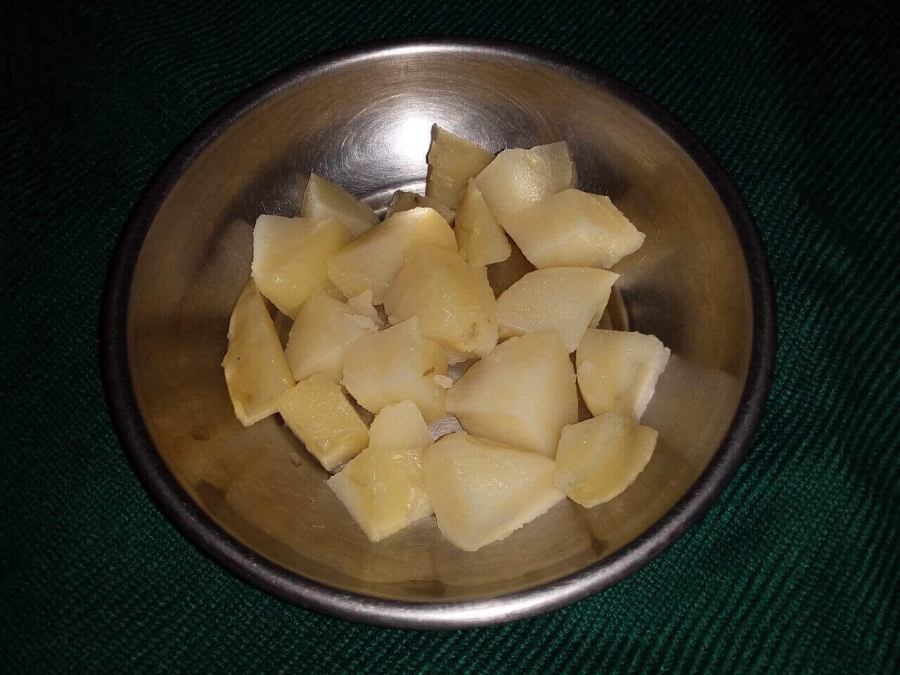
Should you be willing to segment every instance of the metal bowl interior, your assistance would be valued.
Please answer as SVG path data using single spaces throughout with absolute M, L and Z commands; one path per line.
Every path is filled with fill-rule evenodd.
M 727 176 L 695 139 L 659 107 L 619 82 L 550 54 L 497 43 L 428 41 L 382 46 L 326 57 L 274 78 L 225 109 L 197 132 L 162 169 L 134 213 L 111 267 L 103 321 L 103 366 L 110 409 L 129 459 L 160 507 L 197 547 L 249 582 L 296 603 L 347 618 L 397 626 L 444 627 L 485 624 L 529 615 L 571 602 L 617 581 L 663 550 L 706 510 L 741 460 L 763 408 L 775 353 L 771 286 L 762 249 L 747 210 Z M 381 208 L 395 189 L 423 187 L 430 126 L 435 122 L 495 150 L 566 139 L 573 151 L 582 189 L 608 194 L 647 237 L 643 248 L 617 265 L 623 322 L 631 329 L 660 336 L 673 353 L 644 422 L 660 431 L 657 449 L 649 466 L 629 490 L 608 504 L 587 511 L 567 501 L 499 543 L 469 554 L 446 543 L 430 518 L 380 543 L 371 545 L 324 483 L 327 475 L 275 417 L 245 429 L 234 418 L 221 370 L 230 311 L 250 270 L 252 224 L 260 213 L 295 215 L 308 173 L 315 171 Z M 300 451 L 301 464 L 294 467 L 289 454 Z

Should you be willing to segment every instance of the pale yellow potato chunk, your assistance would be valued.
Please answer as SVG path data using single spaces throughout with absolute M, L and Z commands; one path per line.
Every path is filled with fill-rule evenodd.
M 578 407 L 574 370 L 567 350 L 560 337 L 555 332 L 540 332 L 511 338 L 497 346 L 491 354 L 470 367 L 450 389 L 447 398 L 447 410 L 457 417 L 463 429 L 472 434 L 551 457 L 554 456 L 562 427 L 577 421 Z
M 422 453 L 433 441 L 421 413 L 411 400 L 385 406 L 373 421 L 369 430 L 369 447 L 353 460 L 338 474 L 329 480 L 328 484 L 371 540 L 377 541 L 398 531 L 419 519 L 431 515 L 433 511 L 426 492 L 422 470 Z
M 428 169 L 426 184 L 426 196 L 439 200 L 454 210 L 460 201 L 468 180 L 476 176 L 493 161 L 495 155 L 485 149 L 434 124 L 432 131 L 432 140 L 427 157 Z
M 630 486 L 649 462 L 654 451 L 658 435 L 656 431 L 648 427 L 638 425 L 627 417 L 614 411 L 564 428 L 561 435 L 556 459 L 555 486 L 577 503 L 588 508 L 610 501 Z
M 425 486 L 440 530 L 449 541 L 463 550 L 472 551 L 502 539 L 547 511 L 566 496 L 553 485 L 555 462 L 549 458 L 462 433 L 453 433 L 440 439 L 425 452 L 424 463 Z
M 427 495 L 422 468 L 422 448 L 392 449 L 371 445 L 351 461 L 342 470 L 327 481 L 328 485 L 371 541 L 377 542 L 398 532 L 417 520 L 432 515 L 432 508 Z
M 496 300 L 489 284 L 485 267 L 471 267 L 454 250 L 433 246 L 423 246 L 413 250 L 406 259 L 403 266 L 384 297 L 384 308 L 389 316 L 401 321 L 417 316 L 422 336 L 436 342 L 447 349 L 452 362 L 464 361 L 474 356 L 482 357 L 490 353 L 496 345 L 498 333 Z
M 534 147 L 528 150 L 520 149 L 507 149 L 502 152 L 474 179 L 495 218 L 505 229 L 507 220 L 517 213 L 548 196 L 554 194 L 572 186 L 575 178 L 575 168 L 566 143 L 559 142 Z
M 278 410 L 287 425 L 325 469 L 330 471 L 354 457 L 368 445 L 368 428 L 338 385 L 322 373 L 316 373 L 299 383 L 280 397 L 278 401 Z
M 606 196 L 596 195 L 573 189 L 569 189 L 547 197 L 508 220 L 502 220 L 501 224 L 533 265 L 538 268 L 565 266 L 580 266 L 608 268 L 640 247 L 645 237 Z
M 300 213 L 301 217 L 315 220 L 327 218 L 336 220 L 345 226 L 350 240 L 355 239 L 378 223 L 378 217 L 371 208 L 364 204 L 342 187 L 312 173 L 305 191 Z
M 344 347 L 359 337 L 377 332 L 379 327 L 368 317 L 357 313 L 355 309 L 330 297 L 321 291 L 317 291 L 302 305 L 291 328 L 285 352 L 293 377 L 298 381 L 303 380 L 315 373 L 322 373 L 338 384 L 342 379 Z
M 256 221 L 253 236 L 253 254 L 251 274 L 260 292 L 266 297 L 283 313 L 293 318 L 305 300 L 327 280 L 327 260 L 335 253 L 344 247 L 348 240 L 345 226 L 334 220 L 315 220 L 262 215 Z
M 579 388 L 586 405 L 593 415 L 616 411 L 639 421 L 654 394 L 657 381 L 667 364 L 671 351 L 655 336 L 632 332 L 590 329 L 585 334 L 576 352 L 577 377 Z
M 511 254 L 511 246 L 504 232 L 492 214 L 474 180 L 470 179 L 463 197 L 458 207 L 454 232 L 460 254 L 471 265 L 484 266 L 506 260 Z
M 371 290 L 374 304 L 381 304 L 384 293 L 393 281 L 410 252 L 419 246 L 431 244 L 456 251 L 456 241 L 452 230 L 444 218 L 432 209 L 421 207 L 398 213 L 385 220 L 348 245 L 327 262 L 328 278 L 349 298 Z
M 405 191 L 399 190 L 394 193 L 385 216 L 387 218 L 399 212 L 420 207 L 428 207 L 433 209 L 439 213 L 449 224 L 453 224 L 455 217 L 455 211 L 442 202 L 437 199 Z
M 423 417 L 416 405 L 411 401 L 407 400 L 394 404 L 386 405 L 373 420 L 369 430 L 369 441 L 370 445 L 388 449 L 399 450 L 411 448 L 419 448 L 423 449 L 431 445 L 433 440 Z
M 601 316 L 608 302 L 612 287 L 619 275 L 608 271 L 582 267 L 560 267 L 533 271 L 527 274 L 500 295 L 497 300 L 498 318 L 501 338 L 541 331 L 555 331 L 563 340 L 569 353 L 575 351 L 588 327 Z
M 277 398 L 295 383 L 268 309 L 252 278 L 245 286 L 231 314 L 228 333 L 228 347 L 222 363 L 227 386 L 236 416 L 244 426 L 249 426 L 277 411 Z
M 429 424 L 441 419 L 446 413 L 447 390 L 437 384 L 435 375 L 447 375 L 447 356 L 439 345 L 420 336 L 419 320 L 415 317 L 377 333 L 359 338 L 345 347 L 343 367 L 343 384 L 360 405 L 376 414 L 387 405 L 409 400 L 416 404 Z

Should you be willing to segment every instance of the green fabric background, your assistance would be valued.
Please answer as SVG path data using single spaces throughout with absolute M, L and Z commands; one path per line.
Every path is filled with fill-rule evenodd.
M 3 8 L 3 69 L 0 131 L 0 237 L 2 345 L 0 356 L 0 668 L 9 671 L 432 672 L 739 672 L 876 673 L 900 670 L 900 338 L 900 279 L 898 14 L 874 3 L 582 2 L 563 11 L 544 1 L 464 0 L 455 3 L 366 1 L 137 3 L 103 1 L 79 4 L 20 2 Z M 238 581 L 195 550 L 156 510 L 126 463 L 107 416 L 98 370 L 98 312 L 106 265 L 130 210 L 159 164 L 200 122 L 251 84 L 316 54 L 365 41 L 428 34 L 502 37 L 553 49 L 598 67 L 635 85 L 681 118 L 718 156 L 746 196 L 768 250 L 776 284 L 780 341 L 776 377 L 767 412 L 745 464 L 702 523 L 644 570 L 604 593 L 551 614 L 491 629 L 432 633 L 371 628 L 331 619 L 283 603 Z

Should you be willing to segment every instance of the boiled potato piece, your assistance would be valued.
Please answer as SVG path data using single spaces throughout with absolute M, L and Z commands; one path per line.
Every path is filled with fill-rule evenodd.
M 444 219 L 433 209 L 422 207 L 398 213 L 387 219 L 348 245 L 328 261 L 328 278 L 349 298 L 366 291 L 372 291 L 374 304 L 381 304 L 383 296 L 411 251 L 419 246 L 431 244 L 456 251 L 456 241 L 452 230 Z
M 417 520 L 432 515 L 432 508 L 427 495 L 422 468 L 422 448 L 392 449 L 371 445 L 327 481 L 328 485 L 372 542 L 376 542 L 398 532 Z
M 293 318 L 305 300 L 327 280 L 326 266 L 327 260 L 347 244 L 348 236 L 343 225 L 334 220 L 318 220 L 262 215 L 256 221 L 253 236 L 253 254 L 251 274 L 260 292 L 266 297 L 283 313 Z
M 458 432 L 443 437 L 426 451 L 423 464 L 425 485 L 440 530 L 451 543 L 466 551 L 474 551 L 486 545 L 500 540 L 547 511 L 566 496 L 553 485 L 555 462 L 547 457 Z
M 562 427 L 577 421 L 578 405 L 574 370 L 564 343 L 555 332 L 541 332 L 511 338 L 497 346 L 491 354 L 470 367 L 450 389 L 447 398 L 447 410 L 457 417 L 463 429 L 472 434 L 552 457 L 554 456 Z
M 435 246 L 422 246 L 412 251 L 384 297 L 384 308 L 389 316 L 401 321 L 417 316 L 422 336 L 436 342 L 447 349 L 452 362 L 464 361 L 473 356 L 486 356 L 496 346 L 498 333 L 496 300 L 488 282 L 486 268 L 469 266 L 454 250 Z
M 394 194 L 385 216 L 387 218 L 399 212 L 419 207 L 428 207 L 433 209 L 439 213 L 449 224 L 453 224 L 455 217 L 455 211 L 437 199 L 406 191 L 398 190 Z
M 276 411 L 278 397 L 293 385 L 294 381 L 270 314 L 252 278 L 245 286 L 231 314 L 228 333 L 228 347 L 222 363 L 228 390 L 238 420 L 245 426 L 251 425 L 268 416 Z
M 300 382 L 278 399 L 278 410 L 287 425 L 325 469 L 330 471 L 355 456 L 368 445 L 368 428 L 338 385 L 324 374 L 317 373 Z
M 538 268 L 565 266 L 581 266 L 607 268 L 641 247 L 645 237 L 612 203 L 607 196 L 590 194 L 579 190 L 569 189 L 547 197 L 501 224 L 533 265 Z
M 556 458 L 555 486 L 577 503 L 588 508 L 610 501 L 631 485 L 650 460 L 656 445 L 657 432 L 651 428 L 638 425 L 627 417 L 616 412 L 610 412 L 582 422 L 563 427 Z
M 433 443 L 432 439 L 421 413 L 412 401 L 402 402 L 385 406 L 373 421 L 369 431 L 369 447 L 353 460 L 338 474 L 329 480 L 328 484 L 371 540 L 377 541 L 396 532 L 417 520 L 433 513 L 425 488 L 422 467 L 422 451 Z
M 447 390 L 435 383 L 435 375 L 447 375 L 447 358 L 442 347 L 420 336 L 419 320 L 415 317 L 378 333 L 359 338 L 345 347 L 343 366 L 343 384 L 360 405 L 374 413 L 380 412 L 386 405 L 408 400 L 416 404 L 429 424 L 445 416 Z
M 337 221 L 344 225 L 351 240 L 355 239 L 378 223 L 378 217 L 373 210 L 364 204 L 342 187 L 331 182 L 315 174 L 311 174 L 305 191 L 300 213 L 301 217 L 315 220 L 329 218 Z
M 499 296 L 497 304 L 501 338 L 541 331 L 555 331 L 560 335 L 569 352 L 575 351 L 588 327 L 602 315 L 608 301 L 612 287 L 619 275 L 603 270 L 580 267 L 560 267 L 543 269 L 528 273 Z
M 428 428 L 420 411 L 412 401 L 407 400 L 394 404 L 386 405 L 373 420 L 369 430 L 369 445 L 395 450 L 399 450 L 411 448 L 425 448 L 431 445 L 433 440 Z
M 544 198 L 570 187 L 575 179 L 574 165 L 565 141 L 533 147 L 529 150 L 519 149 L 508 149 L 501 152 L 474 180 L 496 220 L 506 229 L 506 221 L 519 212 Z
M 458 207 L 455 228 L 455 235 L 460 254 L 471 265 L 484 266 L 506 260 L 511 254 L 511 247 L 505 233 L 494 218 L 474 180 L 470 179 L 463 197 Z
M 315 373 L 322 373 L 338 384 L 342 378 L 344 349 L 346 345 L 362 336 L 377 332 L 379 327 L 370 317 L 359 314 L 355 309 L 328 296 L 321 290 L 311 296 L 301 307 L 291 328 L 285 353 L 295 380 L 303 380 Z
M 665 368 L 671 351 L 655 336 L 632 332 L 589 329 L 585 334 L 576 352 L 577 377 L 579 388 L 586 405 L 594 416 L 614 410 L 639 421 L 655 391 L 657 380 Z
M 427 156 L 428 170 L 426 184 L 426 196 L 441 201 L 452 209 L 456 208 L 466 187 L 467 180 L 473 178 L 492 162 L 494 155 L 485 149 L 434 124 L 432 131 L 432 140 Z

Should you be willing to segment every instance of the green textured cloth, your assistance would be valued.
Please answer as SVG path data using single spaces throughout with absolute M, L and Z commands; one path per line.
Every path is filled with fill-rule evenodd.
M 876 3 L 578 3 L 563 11 L 546 1 L 376 2 L 224 2 L 189 3 L 4 3 L 2 98 L 0 113 L 0 242 L 2 333 L 0 396 L 0 668 L 5 672 L 47 671 L 394 672 L 737 672 L 880 673 L 900 670 L 900 297 L 900 142 L 898 14 Z M 115 242 L 142 189 L 173 148 L 222 104 L 266 76 L 328 50 L 374 40 L 428 34 L 499 37 L 548 48 L 591 64 L 636 86 L 680 117 L 717 154 L 746 197 L 768 249 L 778 295 L 779 347 L 776 377 L 765 417 L 745 464 L 703 521 L 644 570 L 603 593 L 560 611 L 496 628 L 451 632 L 419 632 L 372 628 L 328 618 L 283 603 L 238 581 L 194 549 L 156 510 L 125 461 L 108 419 L 98 371 L 98 312 L 105 270 Z

